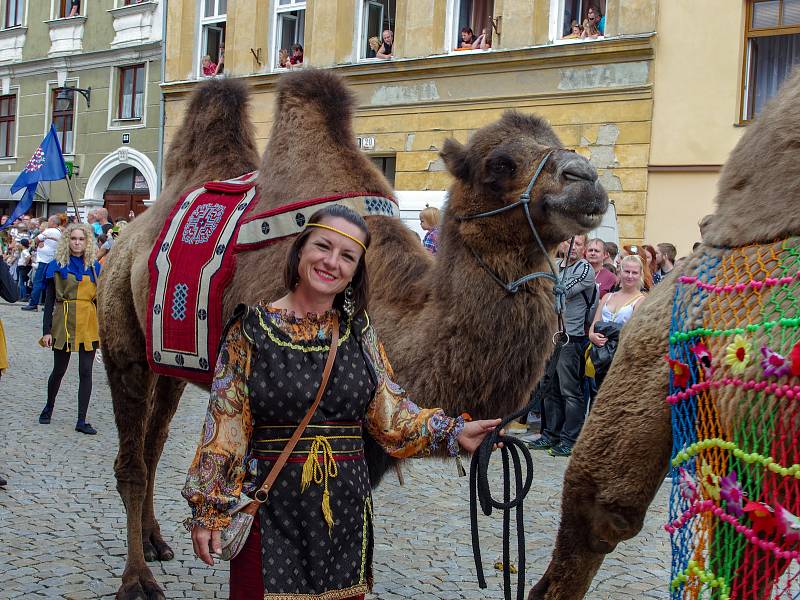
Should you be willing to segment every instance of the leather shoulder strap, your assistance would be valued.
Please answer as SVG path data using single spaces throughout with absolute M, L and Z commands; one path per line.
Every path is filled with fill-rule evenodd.
M 262 486 L 254 495 L 255 502 L 259 504 L 264 503 L 267 499 L 269 490 L 274 483 L 312 418 L 325 392 L 337 351 L 339 336 L 339 325 L 338 316 L 334 314 L 333 323 L 333 330 L 330 348 L 325 366 L 323 371 L 321 383 L 314 401 L 310 408 L 294 432 L 268 474 Z

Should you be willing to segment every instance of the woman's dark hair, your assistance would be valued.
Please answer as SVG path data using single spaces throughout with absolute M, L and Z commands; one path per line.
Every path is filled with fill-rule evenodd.
M 309 218 L 308 223 L 318 223 L 331 218 L 341 218 L 356 226 L 366 234 L 364 245 L 369 248 L 371 237 L 366 223 L 360 215 L 345 206 L 334 204 L 317 211 Z M 301 251 L 314 228 L 305 227 L 295 239 L 289 249 L 284 272 L 284 283 L 288 291 L 293 290 L 299 282 L 299 264 Z M 351 283 L 353 290 L 354 315 L 367 309 L 369 293 L 368 279 L 365 262 L 365 255 L 362 255 Z M 334 307 L 343 312 L 344 292 L 340 292 L 334 299 Z

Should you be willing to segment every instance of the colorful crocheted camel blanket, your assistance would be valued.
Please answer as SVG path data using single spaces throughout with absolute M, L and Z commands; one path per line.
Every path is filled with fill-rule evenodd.
M 798 292 L 800 281 L 800 238 L 793 238 L 780 242 L 729 249 L 706 248 L 691 258 L 686 272 L 676 281 L 669 347 L 670 386 L 667 401 L 671 406 L 673 437 L 670 521 L 666 526 L 672 541 L 671 599 L 761 600 L 771 598 L 800 598 L 800 444 L 800 310 Z
M 146 338 L 149 364 L 154 373 L 178 377 L 207 385 L 212 381 L 216 354 L 223 328 L 222 299 L 235 271 L 237 254 L 260 248 L 299 233 L 314 212 L 331 204 L 344 204 L 364 216 L 399 216 L 398 206 L 393 199 L 362 193 L 344 194 L 301 201 L 258 214 L 249 214 L 258 201 L 256 183 L 258 172 L 252 172 L 231 180 L 210 182 L 185 194 L 175 206 L 162 229 L 150 255 L 149 266 L 151 283 Z

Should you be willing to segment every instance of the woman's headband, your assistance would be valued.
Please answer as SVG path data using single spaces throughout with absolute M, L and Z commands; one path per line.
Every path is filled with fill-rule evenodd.
M 332 231 L 352 240 L 358 244 L 364 251 L 366 254 L 367 249 L 364 243 L 355 237 L 338 229 L 324 224 L 318 223 L 307 223 L 305 227 L 314 227 L 326 229 Z

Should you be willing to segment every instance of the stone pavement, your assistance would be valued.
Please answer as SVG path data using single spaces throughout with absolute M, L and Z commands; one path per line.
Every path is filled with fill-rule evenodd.
M 109 391 L 101 364 L 95 364 L 95 385 L 88 417 L 100 434 L 90 437 L 74 432 L 77 400 L 77 359 L 71 364 L 58 399 L 51 426 L 38 425 L 37 416 L 44 403 L 46 382 L 52 363 L 51 353 L 35 345 L 41 330 L 41 313 L 24 313 L 16 306 L 0 304 L 10 354 L 10 367 L 0 382 L 0 404 L 4 413 L 0 425 L 0 473 L 10 481 L 6 491 L 0 490 L 0 599 L 37 598 L 85 599 L 112 596 L 117 588 L 125 557 L 125 515 L 115 487 L 112 467 L 117 445 Z M 478 589 L 472 561 L 468 515 L 468 478 L 457 478 L 451 461 L 407 461 L 404 487 L 390 474 L 375 494 L 375 598 L 382 600 L 412 599 L 502 598 L 501 575 L 489 565 L 500 553 L 500 517 L 481 517 L 483 552 L 490 589 Z M 179 493 L 197 441 L 206 404 L 206 393 L 191 386 L 182 398 L 158 472 L 156 508 L 164 534 L 177 554 L 173 561 L 151 565 L 168 598 L 227 598 L 227 567 L 207 568 L 192 555 L 190 539 L 180 523 L 188 510 Z M 668 488 L 665 484 L 659 492 L 640 536 L 622 545 L 606 559 L 587 597 L 593 599 L 668 598 L 669 540 L 661 525 L 665 522 Z M 529 587 L 546 568 L 558 523 L 561 479 L 567 461 L 535 453 L 534 485 L 525 504 Z

